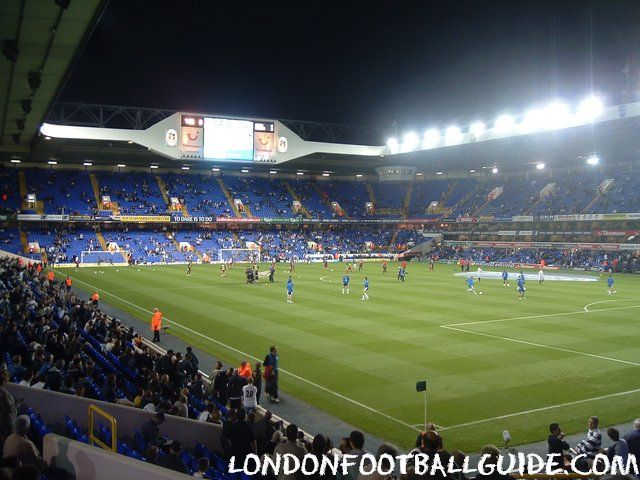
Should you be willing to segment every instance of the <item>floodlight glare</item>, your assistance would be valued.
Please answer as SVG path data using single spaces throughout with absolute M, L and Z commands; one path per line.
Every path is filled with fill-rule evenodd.
M 416 146 L 418 143 L 418 137 L 416 133 L 414 132 L 410 132 L 406 134 L 405 134 L 403 138 L 403 144 L 402 146 L 404 150 L 413 150 Z
M 325 172 L 321 175 L 324 177 L 329 177 L 330 175 L 330 173 L 326 172 Z
M 578 109 L 578 113 L 581 118 L 585 120 L 593 120 L 600 116 L 603 110 L 603 105 L 600 99 L 594 96 L 589 96 L 581 102 Z
M 541 162 L 536 164 L 536 169 L 541 170 L 543 170 L 545 168 L 545 164 Z
M 452 126 L 448 128 L 447 129 L 445 133 L 445 141 L 447 145 L 452 145 L 458 143 L 461 139 L 462 135 L 460 130 L 457 126 Z
M 525 132 L 533 132 L 544 128 L 544 114 L 543 110 L 539 109 L 534 109 L 525 113 L 524 117 L 521 123 L 521 129 Z
M 117 168 L 124 168 L 127 166 L 124 164 L 117 164 Z
M 475 137 L 479 137 L 480 136 L 484 133 L 485 129 L 485 127 L 484 123 L 480 122 L 474 122 L 470 127 L 470 131 Z
M 590 165 L 596 165 L 598 164 L 600 160 L 598 156 L 594 154 L 594 155 L 589 156 L 587 159 L 587 163 Z
M 492 172 L 493 174 L 497 174 L 498 173 L 498 169 L 497 167 L 493 167 Z
M 444 173 L 440 171 L 438 171 L 437 173 L 436 171 L 436 175 L 441 175 Z
M 550 128 L 555 129 L 559 129 L 567 127 L 570 119 L 570 111 L 567 105 L 557 102 L 555 102 L 546 107 L 544 111 L 544 123 Z
M 427 149 L 436 147 L 440 140 L 440 134 L 438 130 L 434 128 L 427 130 L 424 136 L 423 141 L 423 148 Z
M 514 119 L 509 115 L 505 114 L 500 116 L 496 119 L 494 127 L 498 134 L 504 134 L 510 132 L 515 127 L 515 123 Z

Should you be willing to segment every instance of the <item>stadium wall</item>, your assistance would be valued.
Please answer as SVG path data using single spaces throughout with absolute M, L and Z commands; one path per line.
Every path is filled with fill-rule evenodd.
M 118 436 L 123 437 L 133 437 L 135 429 L 140 429 L 143 423 L 152 418 L 155 414 L 129 406 L 115 404 L 57 392 L 29 387 L 9 383 L 4 387 L 16 398 L 24 400 L 23 406 L 32 408 L 41 415 L 45 423 L 52 424 L 65 425 L 64 415 L 70 415 L 80 427 L 88 430 L 88 407 L 93 404 L 99 407 L 117 419 Z M 196 440 L 216 452 L 223 454 L 221 444 L 222 426 L 174 416 L 166 414 L 166 420 L 160 427 L 160 435 L 166 434 L 170 439 L 179 441 L 186 446 L 194 445 Z
M 55 465 L 69 473 L 77 480 L 111 480 L 119 478 L 130 478 L 168 480 L 194 478 L 187 475 L 155 465 L 121 455 L 115 455 L 111 452 L 54 434 L 48 434 L 43 437 L 43 459 L 49 463 L 55 459 Z

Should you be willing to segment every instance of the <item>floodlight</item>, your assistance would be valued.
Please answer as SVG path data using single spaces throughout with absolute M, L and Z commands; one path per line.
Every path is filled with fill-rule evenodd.
M 590 165 L 596 165 L 598 164 L 600 160 L 598 156 L 594 154 L 592 155 L 590 155 L 587 159 L 587 163 Z
M 85 161 L 84 163 L 83 161 L 83 166 L 92 166 L 93 164 L 93 163 L 89 161 Z
M 295 174 L 299 176 L 305 175 L 304 174 L 304 172 L 299 171 Z
M 248 173 L 249 171 L 248 169 L 244 168 L 242 170 L 241 168 L 241 173 Z
M 504 114 L 497 118 L 494 125 L 494 129 L 500 134 L 505 134 L 512 130 L 515 126 L 515 121 L 510 115 Z
M 544 114 L 543 110 L 539 109 L 533 109 L 526 112 L 520 125 L 521 129 L 525 132 L 533 132 L 544 128 Z
M 440 171 L 438 171 L 437 173 L 436 171 L 436 175 L 441 175 L 444 173 Z
M 474 122 L 470 127 L 470 131 L 475 137 L 479 137 L 480 136 L 484 133 L 485 129 L 485 127 L 484 123 L 480 122 Z
M 545 167 L 545 163 L 544 163 L 541 162 L 536 164 L 536 169 L 541 170 L 543 170 Z
M 214 167 L 212 169 L 213 172 L 220 172 L 220 168 Z
M 18 164 L 21 163 L 21 160 L 17 159 L 11 159 L 10 162 L 14 164 Z
M 117 168 L 124 168 L 127 166 L 124 164 L 117 164 L 117 166 L 116 164 Z
M 402 145 L 403 149 L 408 150 L 413 150 L 416 146 L 418 143 L 418 137 L 416 133 L 414 132 L 410 132 L 406 134 L 405 134 L 403 138 L 403 143 Z
M 326 172 L 322 173 L 322 176 L 325 177 L 329 177 L 330 175 L 330 173 Z
M 150 165 L 150 168 L 153 169 L 157 169 L 159 168 L 158 165 Z
M 492 169 L 492 173 L 495 174 L 499 173 L 498 172 L 498 168 L 497 167 L 493 167 Z
M 548 128 L 559 129 L 567 127 L 570 119 L 570 111 L 567 105 L 559 102 L 556 102 L 551 104 L 544 109 L 544 123 Z
M 57 165 L 58 162 L 54 160 L 49 160 L 47 163 L 50 165 Z
M 581 102 L 578 109 L 578 113 L 581 118 L 585 120 L 593 120 L 600 116 L 603 110 L 603 105 L 600 99 L 594 96 L 589 96 Z
M 189 166 L 182 166 L 181 169 L 186 171 L 187 170 L 191 169 L 190 168 Z
M 271 170 L 270 169 L 269 174 L 273 175 L 277 174 L 277 171 L 275 170 Z
M 393 138 L 389 138 L 387 142 L 387 145 L 391 153 L 397 153 L 398 149 L 398 143 L 397 139 L 392 137 Z
M 452 145 L 458 143 L 461 139 L 462 135 L 460 130 L 457 126 L 448 127 L 445 133 L 445 141 L 447 145 Z
M 438 130 L 434 128 L 427 130 L 424 136 L 423 141 L 423 148 L 429 149 L 437 146 L 440 140 L 440 134 Z

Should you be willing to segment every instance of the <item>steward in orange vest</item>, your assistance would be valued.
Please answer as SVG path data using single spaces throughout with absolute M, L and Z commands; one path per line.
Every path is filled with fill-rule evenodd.
M 151 321 L 151 329 L 153 333 L 153 342 L 155 343 L 160 341 L 160 331 L 162 327 L 162 313 L 157 309 L 159 308 L 154 308 L 154 312 Z

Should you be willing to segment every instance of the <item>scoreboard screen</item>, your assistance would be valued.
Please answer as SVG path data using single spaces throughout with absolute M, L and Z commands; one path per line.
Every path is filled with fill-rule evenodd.
M 224 160 L 253 161 L 254 155 L 254 122 L 245 120 L 239 120 L 220 118 L 216 118 L 204 117 L 204 140 L 203 157 L 207 159 Z

